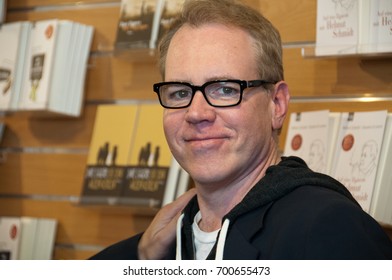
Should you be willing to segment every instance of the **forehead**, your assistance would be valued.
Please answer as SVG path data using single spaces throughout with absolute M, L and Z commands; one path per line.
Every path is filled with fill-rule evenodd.
M 187 25 L 181 27 L 173 37 L 169 47 L 166 59 L 166 71 L 165 76 L 167 80 L 174 79 L 181 79 L 185 81 L 191 81 L 195 79 L 204 80 L 204 81 L 215 78 L 233 78 L 244 79 L 257 78 L 257 70 L 255 58 L 255 47 L 254 40 L 248 33 L 241 29 L 236 27 L 229 27 L 219 24 L 206 24 L 198 27 L 194 27 Z

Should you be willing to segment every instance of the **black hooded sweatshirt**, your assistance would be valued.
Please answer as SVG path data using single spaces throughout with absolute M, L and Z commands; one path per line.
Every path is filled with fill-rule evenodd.
M 302 159 L 295 157 L 283 157 L 281 163 L 268 168 L 265 175 L 248 193 L 241 202 L 228 213 L 222 220 L 222 229 L 218 235 L 217 240 L 207 259 L 366 259 L 392 259 L 392 243 L 379 224 L 363 210 L 344 186 L 336 180 L 329 176 L 311 171 Z M 199 210 L 196 197 L 194 197 L 184 210 L 180 223 L 182 232 L 177 234 L 177 244 L 172 245 L 167 254 L 167 259 L 194 259 L 195 254 L 194 249 L 192 226 L 194 217 Z M 142 233 L 115 244 L 95 255 L 90 259 L 137 259 L 137 245 Z M 176 246 L 182 249 L 176 251 Z

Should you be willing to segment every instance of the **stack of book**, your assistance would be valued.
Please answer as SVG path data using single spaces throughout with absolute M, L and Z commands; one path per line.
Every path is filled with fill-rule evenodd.
M 342 55 L 346 55 L 376 53 L 388 53 L 392 52 L 392 1 L 388 0 L 350 0 L 346 1 L 336 0 L 317 0 L 316 48 L 315 52 L 317 56 Z
M 188 174 L 181 168 L 172 155 L 166 141 L 162 125 L 163 108 L 157 103 L 140 103 L 127 105 L 100 105 L 97 110 L 94 128 L 90 146 L 81 198 L 81 202 L 85 204 L 105 204 L 126 205 L 140 207 L 158 208 L 172 201 L 178 196 L 187 190 L 189 178 Z
M 173 20 L 180 12 L 183 4 L 185 0 L 174 0 L 170 1 L 162 0 L 121 0 L 120 16 L 117 28 L 117 35 L 115 45 L 116 49 L 155 49 L 159 40 Z
M 84 93 L 84 85 L 88 59 L 93 35 L 93 27 L 66 20 L 53 19 L 34 22 L 20 22 L 4 24 L 0 32 L 1 41 L 6 43 L 0 45 L 0 88 L 2 92 L 0 99 L 0 110 L 7 111 L 25 110 L 51 112 L 73 116 L 80 116 L 82 108 Z
M 2 216 L 0 219 L 0 260 L 48 260 L 52 259 L 54 245 L 55 241 L 57 225 L 57 221 L 53 219 L 45 218 L 21 217 L 10 217 Z
M 392 198 L 392 191 L 390 187 L 392 182 L 392 175 L 390 171 L 392 166 L 391 127 L 392 115 L 385 111 L 353 112 L 331 112 L 323 110 L 317 111 L 291 113 L 285 145 L 284 156 L 295 155 L 303 158 L 310 168 L 315 171 L 328 174 L 340 181 L 354 196 L 364 210 L 372 215 L 381 222 L 392 225 L 392 208 L 389 203 Z

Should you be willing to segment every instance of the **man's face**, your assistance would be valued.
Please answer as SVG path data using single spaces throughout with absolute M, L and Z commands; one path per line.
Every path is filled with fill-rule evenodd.
M 164 115 L 164 128 L 167 140 L 173 154 L 177 160 L 196 182 L 209 184 L 213 183 L 223 185 L 238 180 L 244 179 L 248 174 L 264 161 L 272 145 L 271 112 L 270 99 L 263 88 L 245 88 L 242 103 L 234 107 L 222 108 L 214 108 L 208 104 L 201 93 L 197 92 L 190 106 L 182 109 L 166 109 Z M 192 28 L 188 26 L 182 27 L 173 38 L 167 55 L 166 64 L 165 80 L 188 82 L 195 85 L 201 85 L 208 81 L 222 79 L 231 79 L 250 80 L 259 79 L 256 65 L 255 50 L 250 36 L 240 29 L 230 28 L 215 24 Z
M 365 145 L 362 151 L 360 159 L 360 163 L 359 168 L 364 172 L 366 172 L 372 165 L 375 161 L 375 154 L 372 150 L 372 147 L 368 145 Z

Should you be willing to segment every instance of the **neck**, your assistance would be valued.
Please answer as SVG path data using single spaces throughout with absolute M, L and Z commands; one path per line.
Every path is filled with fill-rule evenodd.
M 277 164 L 280 160 L 280 158 L 276 152 L 276 156 L 270 157 L 269 160 L 259 165 L 253 171 L 246 174 L 239 179 L 228 184 L 220 184 L 210 185 L 195 183 L 198 194 L 198 202 L 202 218 L 199 224 L 200 229 L 204 231 L 209 232 L 220 229 L 223 217 L 233 209 L 236 205 L 240 203 L 249 191 L 265 174 L 266 169 L 270 166 Z

